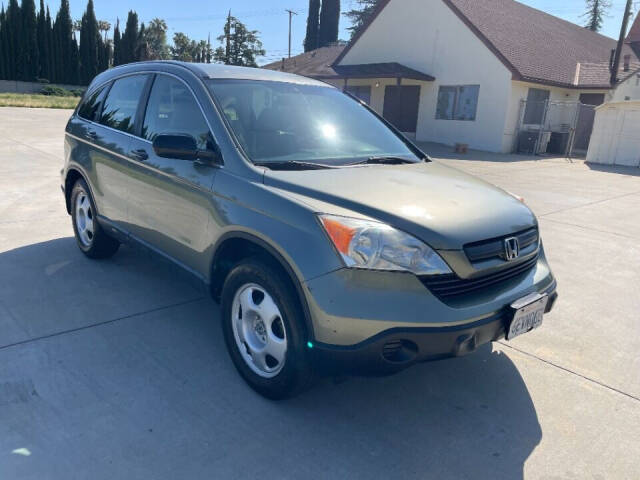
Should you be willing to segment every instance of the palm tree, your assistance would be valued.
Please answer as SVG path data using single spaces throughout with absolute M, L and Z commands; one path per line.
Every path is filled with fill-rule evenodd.
M 108 21 L 100 20 L 98 22 L 98 30 L 102 32 L 104 32 L 104 40 L 106 43 L 107 37 L 107 32 L 111 29 L 111 25 Z

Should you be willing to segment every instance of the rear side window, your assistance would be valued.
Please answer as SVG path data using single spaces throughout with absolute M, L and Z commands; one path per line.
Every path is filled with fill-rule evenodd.
M 144 90 L 148 75 L 135 75 L 122 78 L 115 81 L 108 94 L 103 107 L 100 121 L 103 125 L 129 133 L 134 133 L 134 126 L 137 109 Z
M 106 94 L 107 90 L 106 86 L 97 90 L 90 95 L 84 99 L 78 110 L 78 115 L 86 120 L 95 121 L 102 101 L 103 101 Z
M 205 150 L 211 147 L 212 138 L 207 124 L 201 111 L 193 95 L 186 85 L 177 79 L 164 75 L 157 75 L 150 93 L 143 125 L 142 136 L 152 142 L 160 134 L 188 134 L 195 138 L 200 150 Z

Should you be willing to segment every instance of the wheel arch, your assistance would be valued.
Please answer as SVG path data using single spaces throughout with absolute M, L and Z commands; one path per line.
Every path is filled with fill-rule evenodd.
M 71 196 L 73 187 L 76 182 L 80 179 L 84 180 L 88 187 L 93 198 L 95 199 L 91 190 L 91 187 L 85 175 L 78 169 L 74 167 L 70 167 L 66 173 L 65 178 L 64 187 L 65 203 L 68 214 L 71 214 Z
M 302 282 L 291 265 L 278 250 L 278 249 L 265 240 L 248 232 L 235 231 L 226 233 L 220 237 L 215 246 L 210 269 L 210 290 L 214 300 L 219 301 L 222 288 L 227 275 L 240 260 L 256 256 L 260 257 L 282 271 L 288 279 L 296 294 L 302 310 L 308 340 L 315 340 L 314 330 L 309 307 L 302 286 Z

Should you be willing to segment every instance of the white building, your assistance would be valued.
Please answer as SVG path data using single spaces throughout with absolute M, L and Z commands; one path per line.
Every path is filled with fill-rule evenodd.
M 586 152 L 593 123 L 593 107 L 584 107 L 580 104 L 597 105 L 610 101 L 640 99 L 640 41 L 624 46 L 617 83 L 611 85 L 610 57 L 617 41 L 511 0 L 382 0 L 368 22 L 346 47 L 327 47 L 265 66 L 321 79 L 346 89 L 368 103 L 402 131 L 418 140 L 450 144 L 463 143 L 477 149 L 499 152 L 509 152 L 532 148 L 537 152 L 561 150 L 571 141 L 575 148 Z M 640 18 L 631 31 L 640 31 Z

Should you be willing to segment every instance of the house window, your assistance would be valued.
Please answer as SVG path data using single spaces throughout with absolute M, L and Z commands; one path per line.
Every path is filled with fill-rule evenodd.
M 541 125 L 543 122 L 545 111 L 550 95 L 550 91 L 541 89 L 530 88 L 528 93 L 523 123 L 527 125 Z
M 370 105 L 371 99 L 371 86 L 355 86 L 349 85 L 345 88 L 347 92 L 355 96 L 364 102 Z
M 441 86 L 438 95 L 438 101 L 436 115 L 436 119 L 443 120 L 475 121 L 476 117 L 480 85 L 466 85 L 464 86 Z

